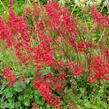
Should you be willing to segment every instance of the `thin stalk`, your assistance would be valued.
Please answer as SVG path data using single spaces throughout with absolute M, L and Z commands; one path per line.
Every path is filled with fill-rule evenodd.
M 101 35 L 99 40 L 97 41 L 100 42 L 101 41 L 106 30 L 107 29 L 104 29 Z
M 1 0 L 0 1 L 1 6 L 2 5 L 6 12 L 7 12 L 7 10 L 5 6 Z

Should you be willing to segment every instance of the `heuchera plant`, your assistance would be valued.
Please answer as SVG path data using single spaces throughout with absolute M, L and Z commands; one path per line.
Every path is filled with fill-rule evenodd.
M 9 13 L 9 17 L 7 21 L 4 21 L 2 17 L 0 17 L 0 42 L 4 44 L 4 48 L 7 49 L 7 48 L 14 51 L 21 64 L 25 66 L 25 70 L 27 66 L 34 66 L 35 64 L 36 70 L 36 74 L 35 80 L 31 81 L 33 87 L 40 92 L 40 93 L 44 98 L 47 103 L 52 106 L 59 106 L 58 109 L 61 109 L 61 99 L 65 94 L 57 94 L 53 92 L 58 92 L 64 89 L 66 85 L 69 80 L 69 76 L 73 76 L 77 78 L 84 75 L 86 73 L 88 82 L 94 82 L 102 80 L 109 80 L 109 51 L 108 47 L 101 47 L 102 42 L 104 45 L 107 43 L 105 39 L 103 40 L 100 38 L 99 42 L 89 40 L 81 34 L 87 33 L 87 31 L 80 31 L 79 26 L 79 22 L 75 20 L 75 16 L 65 7 L 62 7 L 56 2 L 49 1 L 45 7 L 41 4 L 39 5 L 32 1 L 33 7 L 29 8 L 24 8 L 22 16 L 18 16 L 15 12 L 13 6 L 14 0 L 10 5 L 8 13 Z M 109 25 L 109 17 L 100 13 L 94 5 L 91 8 L 91 13 L 93 20 L 97 23 L 100 28 L 100 32 L 103 28 L 108 29 Z M 9 82 L 8 86 L 11 88 L 16 80 L 16 75 L 7 65 L 4 69 L 4 75 Z M 41 70 L 47 68 L 45 67 L 50 67 L 53 72 L 48 72 L 45 76 Z M 84 60 L 81 60 L 80 55 L 84 55 Z M 32 21 L 32 26 L 30 27 L 29 19 Z M 97 50 L 97 53 L 91 53 L 95 50 Z M 33 103 L 34 108 L 38 106 Z M 76 58 L 71 58 L 73 54 Z M 31 19 L 28 18 L 29 15 Z M 74 108 L 77 109 L 77 107 Z

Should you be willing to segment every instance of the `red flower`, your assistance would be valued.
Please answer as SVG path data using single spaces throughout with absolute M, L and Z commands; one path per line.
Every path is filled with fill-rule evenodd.
M 13 44 L 15 39 L 12 35 L 12 33 L 6 24 L 5 24 L 4 20 L 0 17 L 0 39 L 7 42 L 5 42 L 6 46 L 6 47 L 14 45 Z
M 98 80 L 103 80 L 104 79 L 108 80 L 109 78 L 108 73 L 109 75 L 109 63 L 103 60 L 103 58 L 99 56 L 95 56 L 93 60 L 91 71 L 92 70 L 95 72 L 88 75 L 88 81 L 90 82 L 94 82 Z
M 77 25 L 74 19 L 72 19 L 72 14 L 70 14 L 70 13 L 66 7 L 62 8 L 61 8 L 57 2 L 51 2 L 51 1 L 47 3 L 46 9 L 50 18 L 48 21 L 50 25 L 48 25 L 52 28 L 50 29 L 53 30 L 56 28 L 57 30 L 60 34 L 61 35 L 67 38 L 66 35 L 68 33 L 73 37 L 75 37 L 77 33 Z
M 76 53 L 77 51 L 77 46 L 78 48 L 77 43 L 75 39 L 76 38 L 70 37 L 72 38 L 68 38 L 68 41 L 72 46 L 75 51 Z
M 81 64 L 79 62 L 76 67 L 76 69 L 75 67 L 73 71 L 72 69 L 72 73 L 75 75 L 80 76 L 81 75 L 83 70 Z
M 108 59 L 109 59 L 109 48 L 105 48 L 103 51 L 104 56 Z
M 92 83 L 95 82 L 96 82 L 96 76 L 94 74 L 90 73 L 88 76 L 88 81 Z
M 34 54 L 33 59 L 37 65 L 35 66 L 38 68 L 40 68 L 47 64 L 48 65 L 49 65 L 53 64 L 54 60 L 54 56 L 53 49 L 51 46 L 51 43 L 52 39 L 51 38 L 47 38 L 43 41 L 39 42 L 38 46 L 34 48 L 33 47 L 33 52 Z
M 16 79 L 14 73 L 7 67 L 5 67 L 4 70 L 4 76 L 5 76 L 8 81 L 9 79 L 9 83 L 8 86 L 11 87 L 14 83 Z
M 47 83 L 43 80 L 39 80 L 37 81 L 33 81 L 32 84 L 37 90 L 38 88 L 38 90 L 42 95 L 45 99 L 46 100 L 48 101 L 51 97 L 51 92 L 49 84 Z
M 89 48 L 91 48 L 95 49 L 97 46 L 97 45 L 91 42 L 85 41 L 80 41 L 80 43 L 78 45 L 78 50 L 81 52 L 87 53 Z
M 109 27 L 109 17 L 104 15 L 101 14 L 103 13 L 100 13 L 94 5 L 91 7 L 91 13 L 93 18 L 98 24 L 101 28 L 105 28 Z
M 59 91 L 63 89 L 64 87 L 64 83 L 67 78 L 66 77 L 66 73 L 64 72 L 62 72 L 58 74 L 53 75 L 51 72 L 47 74 L 46 77 L 46 82 L 50 84 L 50 87 L 56 89 L 54 90 Z
M 46 5 L 46 9 L 49 15 L 52 20 L 53 24 L 53 26 L 54 24 L 57 28 L 60 24 L 61 17 L 60 8 L 57 2 L 48 2 L 47 7 Z
M 61 96 L 60 98 L 60 96 L 53 96 L 52 91 L 50 87 L 50 84 L 46 82 L 45 82 L 43 78 L 38 77 L 38 78 L 35 79 L 37 80 L 32 82 L 33 87 L 35 87 L 40 93 L 42 95 L 49 105 L 54 106 L 55 106 L 59 105 L 60 101 Z
M 56 91 L 59 91 L 63 89 L 63 85 L 60 85 L 56 86 Z
M 82 73 L 83 71 L 83 67 L 82 69 L 81 63 L 76 64 L 78 65 L 73 65 L 75 64 L 71 61 L 70 62 L 69 60 L 68 65 L 72 73 L 73 74 L 77 76 L 80 76 Z

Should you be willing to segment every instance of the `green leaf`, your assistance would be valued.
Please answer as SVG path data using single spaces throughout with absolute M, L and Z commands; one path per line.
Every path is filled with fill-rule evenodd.
M 25 106 L 29 106 L 30 104 L 30 100 L 31 99 L 25 98 L 23 102 L 23 103 Z
M 13 89 L 11 88 L 7 89 L 6 88 L 3 92 L 3 94 L 7 97 L 5 98 L 9 98 L 13 97 L 14 93 L 13 94 Z
M 6 87 L 8 83 L 8 81 L 4 81 L 1 87 L 1 90 L 4 90 Z
M 15 103 L 15 109 L 24 109 L 21 107 L 21 103 L 19 101 Z
M 14 86 L 13 86 L 15 91 L 18 92 L 20 92 L 24 90 L 26 86 L 24 82 L 22 81 L 18 81 L 20 82 L 15 82 Z
M 51 105 L 50 107 L 47 103 L 46 107 L 47 109 L 51 109 Z
M 42 97 L 41 102 L 42 107 L 43 106 L 45 102 L 45 101 Z
M 18 98 L 19 101 L 23 101 L 23 96 L 21 95 L 19 95 Z
M 39 101 L 40 97 L 36 95 L 34 96 L 35 102 Z

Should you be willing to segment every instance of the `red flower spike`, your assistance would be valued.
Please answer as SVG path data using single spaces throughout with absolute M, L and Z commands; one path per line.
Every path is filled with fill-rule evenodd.
M 101 80 L 106 79 L 107 80 L 108 79 L 109 69 L 109 63 L 105 61 L 104 60 L 103 58 L 99 56 L 95 56 L 93 60 L 91 71 L 92 70 L 95 72 L 93 74 L 89 74 L 88 77 L 88 81 L 90 82 L 94 82 L 98 80 Z
M 83 71 L 81 64 L 78 63 L 76 67 L 78 67 L 73 69 L 75 70 L 72 70 L 72 74 L 79 76 L 82 75 L 82 71 Z
M 64 87 L 64 82 L 67 78 L 66 77 L 66 73 L 64 72 L 59 73 L 61 74 L 57 74 L 53 75 L 51 72 L 47 74 L 46 77 L 46 82 L 50 84 L 50 87 L 56 89 L 54 90 L 59 91 L 63 89 Z
M 59 91 L 63 89 L 63 86 L 62 85 L 58 85 L 57 87 L 56 85 L 56 91 Z
M 6 49 L 8 46 L 12 46 L 14 42 L 15 38 L 13 37 L 11 32 L 7 25 L 6 25 L 4 21 L 0 16 L 0 39 L 7 42 L 5 42 Z
M 109 59 L 109 48 L 106 48 L 102 51 L 104 56 L 108 59 Z
M 92 83 L 96 82 L 97 78 L 96 79 L 95 75 L 90 73 L 88 76 L 88 82 Z
M 78 65 L 73 65 L 75 64 L 71 61 L 68 62 L 68 67 L 69 67 L 73 75 L 78 76 L 82 75 L 83 69 L 81 63 L 76 64 Z
M 47 11 L 52 20 L 54 25 L 57 27 L 60 25 L 60 22 L 61 18 L 60 20 L 61 15 L 60 12 L 60 8 L 57 2 L 48 2 L 46 8 Z
M 15 76 L 11 70 L 7 67 L 5 67 L 4 70 L 4 76 L 5 76 L 8 81 L 9 79 L 9 83 L 8 86 L 11 87 L 14 83 L 16 79 Z
M 8 83 L 8 87 L 12 87 L 15 81 L 11 81 Z
M 39 42 L 38 46 L 34 48 L 33 49 L 34 56 L 33 57 L 34 62 L 35 61 L 37 69 L 38 68 L 40 68 L 47 64 L 48 65 L 50 65 L 54 63 L 54 56 L 53 49 L 50 44 L 51 44 L 52 40 L 51 38 L 47 38 L 43 41 Z
M 98 46 L 97 45 L 91 42 L 85 41 L 80 41 L 80 43 L 78 45 L 78 50 L 81 52 L 83 52 L 87 54 L 88 52 L 88 48 L 90 48 L 94 49 Z
M 109 17 L 104 15 L 101 14 L 103 13 L 100 13 L 94 5 L 92 6 L 91 7 L 91 12 L 93 19 L 97 22 L 101 29 L 104 28 L 108 28 L 109 26 Z
M 40 93 L 42 95 L 49 105 L 54 106 L 55 106 L 59 105 L 61 96 L 53 96 L 52 91 L 50 87 L 50 84 L 46 82 L 45 82 L 44 78 L 39 77 L 35 79 L 37 80 L 36 81 L 32 81 L 33 88 L 34 86 Z

